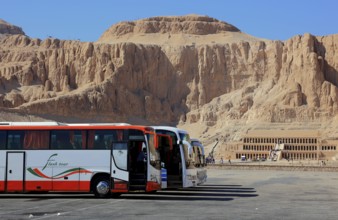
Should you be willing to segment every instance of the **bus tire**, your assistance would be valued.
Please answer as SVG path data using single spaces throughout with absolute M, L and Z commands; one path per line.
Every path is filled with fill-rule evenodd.
M 93 190 L 95 197 L 100 198 L 107 198 L 111 196 L 110 182 L 109 177 L 103 176 L 99 176 L 93 180 Z

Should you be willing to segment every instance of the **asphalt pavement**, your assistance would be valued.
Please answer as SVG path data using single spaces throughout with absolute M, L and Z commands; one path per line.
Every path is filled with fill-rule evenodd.
M 0 219 L 101 219 L 136 219 L 140 220 L 147 219 L 243 219 L 338 219 L 338 175 L 334 172 L 308 172 L 257 170 L 242 170 L 208 169 L 208 183 L 194 188 L 161 191 L 150 194 L 126 194 L 118 198 L 104 199 L 97 199 L 91 194 L 0 194 Z

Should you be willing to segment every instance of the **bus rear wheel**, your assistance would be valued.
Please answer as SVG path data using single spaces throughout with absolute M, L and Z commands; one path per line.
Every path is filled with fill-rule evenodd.
M 111 196 L 110 182 L 108 177 L 101 176 L 101 177 L 96 178 L 93 183 L 93 189 L 94 195 L 98 198 L 107 198 Z

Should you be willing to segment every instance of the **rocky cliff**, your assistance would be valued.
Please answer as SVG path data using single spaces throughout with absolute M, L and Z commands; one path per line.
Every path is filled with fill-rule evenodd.
M 124 22 L 114 25 L 105 32 L 97 42 L 67 41 L 49 38 L 43 40 L 30 38 L 21 33 L 8 35 L 0 39 L 0 106 L 7 111 L 13 111 L 41 117 L 43 119 L 56 119 L 66 121 L 87 121 L 126 122 L 148 124 L 165 124 L 178 125 L 188 129 L 193 135 L 205 140 L 212 140 L 216 137 L 223 137 L 225 141 L 239 139 L 245 131 L 252 128 L 282 126 L 283 128 L 320 129 L 329 136 L 337 136 L 336 128 L 338 104 L 338 55 L 336 51 L 338 47 L 338 35 L 318 37 L 307 34 L 296 36 L 284 42 L 256 38 L 242 32 L 234 26 L 205 16 L 190 15 L 179 17 L 158 17 L 129 22 Z
M 0 36 L 3 35 L 15 34 L 19 34 L 23 35 L 25 34 L 22 29 L 22 28 L 15 26 L 1 19 L 0 20 Z

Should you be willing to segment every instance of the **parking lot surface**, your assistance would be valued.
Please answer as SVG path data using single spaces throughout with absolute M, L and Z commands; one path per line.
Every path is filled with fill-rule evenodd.
M 309 172 L 249 170 L 208 169 L 208 182 L 201 186 L 194 188 L 161 191 L 153 194 L 127 194 L 118 198 L 106 199 L 96 199 L 90 194 L 0 194 L 0 219 L 126 219 L 221 219 L 338 219 L 338 175 L 334 172 Z

